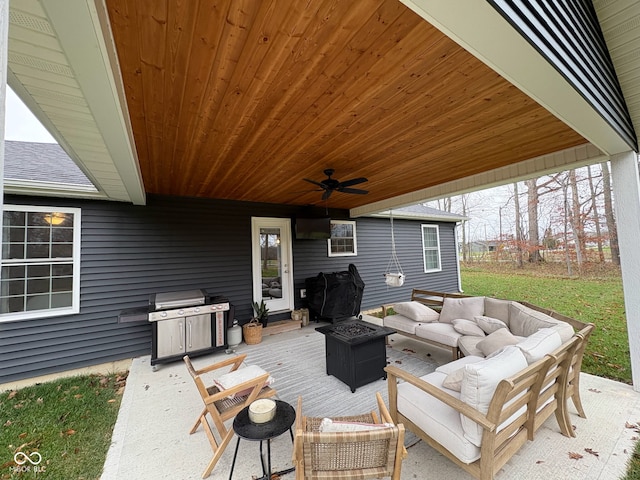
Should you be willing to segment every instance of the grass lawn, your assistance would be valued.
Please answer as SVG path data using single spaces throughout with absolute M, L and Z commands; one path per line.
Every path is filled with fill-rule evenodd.
M 96 480 L 100 478 L 119 408 L 127 374 L 114 374 L 107 376 L 90 375 L 68 378 L 27 387 L 19 390 L 0 393 L 0 450 L 0 479 Z
M 630 357 L 623 299 L 622 282 L 618 269 L 587 271 L 583 277 L 565 277 L 555 265 L 527 266 L 522 270 L 507 266 L 500 267 L 493 264 L 477 264 L 461 268 L 462 286 L 466 295 L 480 295 L 524 301 L 555 310 L 561 313 L 585 322 L 593 322 L 596 326 L 587 344 L 582 371 L 630 384 L 631 380 Z

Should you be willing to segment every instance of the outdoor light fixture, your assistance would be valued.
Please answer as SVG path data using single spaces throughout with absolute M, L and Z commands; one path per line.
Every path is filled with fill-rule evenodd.
M 56 226 L 56 225 L 60 225 L 62 223 L 66 220 L 66 214 L 58 212 L 53 212 L 49 213 L 44 214 L 44 220 L 51 225 Z

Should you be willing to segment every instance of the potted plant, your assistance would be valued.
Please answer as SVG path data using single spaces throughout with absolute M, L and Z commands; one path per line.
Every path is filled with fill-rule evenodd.
M 263 300 L 261 300 L 260 304 L 253 302 L 253 308 L 255 312 L 255 318 L 261 323 L 263 327 L 267 327 L 269 309 L 268 308 Z

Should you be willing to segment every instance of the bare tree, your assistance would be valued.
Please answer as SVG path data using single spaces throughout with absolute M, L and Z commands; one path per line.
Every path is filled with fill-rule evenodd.
M 529 263 L 540 263 L 543 259 L 540 252 L 541 248 L 541 244 L 539 234 L 539 208 L 540 198 L 545 195 L 558 191 L 558 183 L 555 176 L 530 179 L 525 182 L 527 188 L 528 242 Z
M 608 162 L 601 162 L 601 166 L 603 181 L 603 188 L 604 202 L 605 216 L 609 239 L 609 243 L 611 252 L 612 263 L 615 265 L 620 265 L 620 254 L 618 242 L 616 221 L 614 216 L 612 199 L 611 180 Z
M 514 199 L 515 219 L 516 241 L 517 263 L 518 267 L 523 268 L 523 240 L 521 216 L 520 210 L 518 185 L 516 181 L 514 184 Z
M 572 191 L 571 200 L 571 207 L 569 210 L 569 218 L 573 233 L 576 255 L 576 261 L 579 268 L 583 265 L 584 260 L 583 255 L 585 251 L 585 244 L 586 246 L 584 231 L 584 227 L 581 216 L 580 200 L 577 183 L 576 173 L 575 169 L 569 170 L 569 182 Z
M 569 206 L 568 191 L 568 182 L 563 181 L 561 186 L 563 194 L 564 225 L 563 232 L 563 236 L 565 256 L 565 260 L 567 268 L 568 275 L 571 276 L 572 274 L 572 267 L 571 260 L 569 252 L 568 243 L 568 218 L 570 210 Z
M 592 217 L 594 221 L 596 233 L 596 238 L 598 250 L 598 254 L 600 263 L 604 263 L 605 260 L 604 255 L 602 237 L 601 233 L 599 213 L 597 204 L 596 200 L 597 194 L 594 184 L 591 166 L 587 166 L 588 178 L 591 202 Z
M 529 241 L 528 250 L 529 255 L 528 258 L 529 262 L 534 263 L 538 263 L 542 262 L 542 257 L 540 253 L 539 227 L 538 222 L 538 212 L 539 194 L 537 182 L 538 178 L 535 178 L 524 181 L 527 187 L 527 203 L 528 225 L 528 237 Z

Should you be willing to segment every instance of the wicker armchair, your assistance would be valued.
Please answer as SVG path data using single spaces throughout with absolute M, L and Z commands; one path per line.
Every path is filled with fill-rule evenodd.
M 337 479 L 354 478 L 361 479 L 390 477 L 394 480 L 400 479 L 402 461 L 406 456 L 404 445 L 404 426 L 400 424 L 388 427 L 362 431 L 338 432 L 319 432 L 319 426 L 324 418 L 306 417 L 302 416 L 302 400 L 300 396 L 297 407 L 293 460 L 296 470 L 296 479 Z M 370 424 L 383 422 L 392 424 L 393 422 L 381 396 L 378 392 L 376 396 L 381 418 L 374 412 L 357 416 L 335 417 L 330 420 L 342 422 L 353 422 Z

